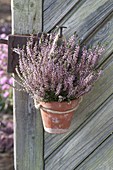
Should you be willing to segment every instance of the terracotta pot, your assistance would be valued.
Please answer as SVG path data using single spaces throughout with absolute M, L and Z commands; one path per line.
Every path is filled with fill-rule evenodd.
M 81 103 L 81 98 L 74 100 L 72 100 L 72 101 L 68 103 L 69 102 L 40 102 L 39 104 L 35 102 L 36 109 L 40 105 L 41 114 L 44 128 L 46 132 L 50 133 L 59 134 L 67 132 L 70 126 L 72 118 L 73 118 L 74 111 L 78 108 L 80 101 Z

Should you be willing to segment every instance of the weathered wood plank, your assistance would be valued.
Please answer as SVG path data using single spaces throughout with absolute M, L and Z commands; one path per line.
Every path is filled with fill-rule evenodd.
M 43 160 L 43 130 L 40 115 L 41 114 L 35 110 L 33 102 L 31 99 L 27 94 L 23 92 L 19 92 L 14 90 L 14 144 L 15 170 L 43 170 L 44 163 Z M 37 32 L 42 30 L 42 0 L 28 0 L 24 1 L 22 0 L 16 1 L 18 0 L 13 0 L 12 3 L 12 29 L 13 34 L 26 34 L 37 33 Z M 16 83 L 14 84 L 17 89 L 21 87 Z M 15 77 L 18 81 L 18 78 L 15 74 Z
M 14 92 L 14 110 L 15 136 L 15 147 L 14 151 L 15 157 L 15 170 L 43 170 L 43 128 L 41 122 L 40 113 L 35 110 L 33 102 L 30 98 L 26 93 L 18 92 Z M 19 87 L 16 83 L 15 86 L 19 88 Z
M 81 165 L 76 168 L 76 170 L 113 170 L 113 135 L 111 135 L 107 140 L 88 157 Z
M 94 1 L 86 0 L 82 5 L 77 8 L 76 3 L 74 7 L 71 11 L 68 11 L 63 18 L 58 18 L 58 21 L 56 15 L 56 13 L 48 15 L 48 20 L 46 17 L 45 31 L 49 31 L 54 28 L 55 24 L 59 23 L 60 25 L 64 25 L 68 27 L 69 28 L 65 30 L 65 34 L 68 38 L 70 36 L 76 31 L 81 39 L 89 44 L 93 44 L 96 42 L 101 40 L 102 44 L 105 42 L 110 42 L 107 46 L 105 55 L 101 61 L 101 63 L 103 63 L 113 51 L 111 47 L 113 46 L 113 29 L 112 31 L 113 23 L 113 1 L 111 0 Z M 104 73 L 105 73 L 97 83 L 93 90 L 90 94 L 85 96 L 83 101 L 81 105 L 75 115 L 70 132 L 64 135 L 51 135 L 51 136 L 46 134 L 45 139 L 46 137 L 45 146 L 45 150 L 46 166 L 47 170 L 49 169 L 49 170 L 53 168 L 57 170 L 58 169 L 66 169 L 70 170 L 72 169 L 79 164 L 79 161 L 76 163 L 71 163 L 71 159 L 73 161 L 75 161 L 80 158 L 76 158 L 74 154 L 75 160 L 71 158 L 73 154 L 75 148 L 73 146 L 69 153 L 69 150 L 65 147 L 65 141 L 69 141 L 68 142 L 76 147 L 79 147 L 74 145 L 74 139 L 73 141 L 74 135 L 71 133 L 75 132 L 74 133 L 76 137 L 77 133 L 80 129 L 79 128 L 80 125 L 84 124 L 83 122 L 90 118 L 96 114 L 96 109 L 112 94 L 113 90 L 113 84 L 112 67 L 113 67 L 112 56 L 110 60 L 112 62 L 106 69 L 105 67 Z M 49 5 L 45 12 L 51 13 L 50 8 L 51 3 Z M 83 158 L 81 157 L 81 161 L 80 162 L 85 158 L 88 156 L 85 156 Z M 52 26 L 52 18 L 54 23 Z M 86 140 L 82 138 L 81 138 L 81 140 Z M 66 142 L 66 146 L 69 146 Z M 87 155 L 90 153 L 90 149 L 88 154 L 87 152 Z M 48 157 L 51 153 L 51 155 L 48 159 Z M 76 131 L 75 130 L 78 128 L 78 131 Z M 56 10 L 57 8 L 57 3 L 56 5 Z M 107 137 L 107 133 L 106 131 L 106 135 Z M 53 12 L 55 9 L 54 7 Z M 81 149 L 81 147 L 78 148 Z M 82 154 L 85 155 L 85 153 Z M 50 23 L 49 21 L 50 18 Z M 95 135 L 96 137 L 96 132 Z
M 26 1 L 21 0 L 17 1 L 18 0 L 13 0 L 11 1 L 12 3 L 12 21 L 13 33 L 22 34 L 31 34 L 35 33 L 34 34 L 42 30 L 42 0 L 24 0 Z M 18 22 L 17 20 L 18 18 Z
M 58 24 L 67 26 L 68 29 L 65 29 L 64 32 L 66 37 L 70 37 L 76 30 L 81 40 L 85 43 L 87 43 L 88 40 L 90 44 L 91 44 L 95 41 L 96 44 L 99 40 L 100 41 L 105 44 L 113 39 L 113 30 L 111 29 L 113 25 L 113 20 L 110 19 L 113 18 L 113 2 L 112 0 L 108 0 L 96 1 L 93 2 L 93 1 L 88 0 L 84 3 L 78 8 L 73 11 L 71 15 L 69 14 L 68 13 L 66 20 L 64 17 L 63 20 Z M 106 60 L 106 57 L 112 53 L 112 48 L 111 48 L 113 44 L 112 43 L 110 47 L 109 44 L 107 49 L 106 47 L 106 52 L 102 60 Z M 100 29 L 99 33 L 98 30 L 98 29 Z M 91 40 L 90 42 L 89 40 L 90 38 Z M 48 20 L 47 25 L 49 22 Z M 90 9 L 87 8 L 91 7 L 90 8 Z M 107 24 L 104 23 L 108 22 L 107 23 Z M 94 37 L 94 38 L 92 37 L 93 35 Z M 103 27 L 105 28 L 102 28 Z
M 106 0 L 92 1 L 88 0 L 76 11 L 75 12 L 66 22 L 62 23 L 62 24 L 66 25 L 69 29 L 65 30 L 65 35 L 69 37 L 71 35 L 76 31 L 81 39 L 85 39 L 87 34 L 92 31 L 96 29 L 99 24 L 105 19 L 107 15 L 113 11 L 113 1 L 111 0 Z
M 112 127 L 113 121 L 113 95 L 111 95 L 97 110 L 93 116 L 88 119 L 78 131 L 78 133 L 75 133 L 63 143 L 63 145 L 58 148 L 46 161 L 45 168 L 47 170 L 52 170 L 53 168 L 56 170 L 61 170 L 59 169 L 65 170 L 65 169 L 69 170 L 73 170 L 74 169 L 93 151 L 113 132 L 113 125 Z
M 97 108 L 113 93 L 113 75 L 112 71 L 113 65 L 113 56 L 111 56 L 111 60 L 107 63 L 109 63 L 108 67 L 106 62 L 106 65 L 104 65 L 104 69 L 103 73 L 101 77 L 95 85 L 93 89 L 90 93 L 85 96 L 84 97 L 83 101 L 80 105 L 78 109 L 75 113 L 73 121 L 70 129 L 68 133 L 61 135 L 52 135 L 46 134 L 45 139 L 45 157 L 46 159 L 49 155 L 50 154 L 69 137 L 73 131 L 74 131 L 89 117 L 90 117 Z
M 61 18 L 59 17 L 63 15 L 59 13 L 58 12 L 57 14 L 55 10 L 59 7 L 57 5 L 59 5 L 58 1 L 56 1 L 56 7 L 54 7 L 54 4 L 53 5 L 54 8 L 52 9 L 51 8 L 51 4 L 45 12 L 44 10 L 44 29 L 45 31 L 49 31 L 54 28 L 54 27 L 58 22 L 60 26 L 61 25 L 64 25 L 68 27 L 67 31 L 66 29 L 65 31 L 65 35 L 68 37 L 72 35 L 76 30 L 77 32 L 81 38 L 84 38 L 89 31 L 95 29 L 100 22 L 106 18 L 106 14 L 107 16 L 112 10 L 113 12 L 113 1 L 111 0 L 101 0 L 97 1 L 93 0 L 92 1 L 88 0 L 84 1 L 79 1 L 79 3 L 75 4 L 71 10 L 62 17 Z M 59 10 L 62 9 L 62 6 L 61 6 Z M 58 21 L 59 18 L 59 23 Z M 71 1 L 70 3 L 72 3 Z M 79 4 L 80 2 L 80 6 Z M 50 11 L 52 10 L 52 12 Z
M 112 68 L 110 65 L 110 67 L 106 69 L 103 75 L 96 85 L 95 85 L 94 89 L 91 93 L 87 95 L 78 109 L 76 116 L 77 118 L 77 122 L 75 118 L 73 122 L 72 123 L 72 128 L 70 132 L 64 135 L 59 136 L 53 135 L 52 136 L 48 135 L 45 136 L 45 157 L 47 157 L 53 150 L 59 146 L 59 144 L 63 142 L 66 138 L 66 136 L 68 137 L 76 128 L 82 124 L 85 119 L 92 114 L 92 113 L 100 104 L 104 102 L 108 96 L 112 93 L 113 90 L 112 85 Z M 101 44 L 105 44 L 105 42 L 109 42 L 107 46 L 106 45 L 106 50 L 104 55 L 100 63 L 103 63 L 104 59 L 105 61 L 109 55 L 113 52 L 112 48 L 113 44 L 113 17 L 107 21 L 107 23 L 94 34 L 93 37 L 89 37 L 92 39 L 86 44 L 94 44 L 101 40 Z M 80 118 L 79 114 L 80 112 L 82 116 Z M 106 84 L 104 83 L 105 81 L 106 83 Z M 93 110 L 92 108 L 93 105 Z M 54 141 L 56 140 L 57 142 Z M 112 57 L 110 58 L 112 59 Z M 112 64 L 112 60 L 111 61 Z
M 113 28 L 112 30 L 113 24 L 113 12 L 111 16 L 111 17 L 107 19 L 107 20 L 106 24 L 102 25 L 101 29 L 94 34 L 93 36 L 89 36 L 89 37 L 86 42 L 88 46 L 89 45 L 93 44 L 94 45 L 98 43 L 99 42 L 104 45 L 106 49 L 102 58 L 100 61 L 100 64 L 104 62 L 108 57 L 109 56 L 113 53 L 113 47 L 112 49 L 113 45 Z
M 57 25 L 59 21 L 62 20 L 63 16 L 64 18 L 66 14 L 73 9 L 75 5 L 80 1 L 78 0 L 72 0 L 74 1 L 66 0 L 61 0 L 63 1 L 59 0 L 45 0 L 44 3 L 44 30 L 46 31 L 50 30 L 56 26 L 56 23 Z

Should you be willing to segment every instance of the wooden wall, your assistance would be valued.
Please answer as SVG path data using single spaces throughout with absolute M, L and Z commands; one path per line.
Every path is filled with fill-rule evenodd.
M 76 30 L 83 43 L 90 44 L 94 44 L 100 42 L 106 46 L 106 50 L 103 57 L 98 65 L 103 68 L 103 73 L 99 80 L 96 83 L 93 89 L 89 94 L 85 95 L 83 101 L 80 105 L 78 109 L 75 113 L 73 122 L 70 129 L 68 133 L 61 135 L 57 135 L 45 134 L 45 170 L 97 170 L 113 170 L 113 134 L 112 136 L 113 128 L 113 0 L 44 0 L 44 18 L 43 22 L 44 26 L 44 31 L 49 32 L 54 29 L 56 25 L 63 25 L 68 27 L 64 32 L 65 36 L 70 37 Z

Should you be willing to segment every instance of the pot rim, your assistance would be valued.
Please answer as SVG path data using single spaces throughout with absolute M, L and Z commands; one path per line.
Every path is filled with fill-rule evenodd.
M 79 100 L 77 105 L 69 109 L 64 111 L 60 111 L 54 110 L 50 108 L 48 108 L 42 105 L 48 103 L 52 103 L 57 104 L 58 102 L 39 102 L 38 105 L 35 100 L 35 106 L 38 110 L 39 108 L 42 109 L 44 111 L 55 114 L 67 114 L 76 110 L 77 110 L 77 109 L 79 105 L 82 101 L 83 97 L 78 98 L 81 100 Z M 66 103 L 67 104 L 69 102 L 60 102 L 58 103 L 64 103 L 65 104 Z M 69 103 L 70 105 L 71 102 L 76 100 L 76 99 L 74 100 L 73 100 L 70 102 Z M 77 99 L 77 100 L 78 100 L 79 99 Z

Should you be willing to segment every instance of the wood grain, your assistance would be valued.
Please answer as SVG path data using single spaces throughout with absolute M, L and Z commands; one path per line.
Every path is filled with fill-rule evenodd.
M 61 135 L 52 135 L 46 134 L 45 139 L 45 158 L 46 158 L 58 147 L 67 139 L 68 139 L 71 134 L 79 127 L 81 126 L 84 121 L 88 119 L 93 113 L 113 92 L 113 75 L 112 71 L 113 65 L 113 56 L 111 56 L 111 60 L 108 63 L 104 64 L 104 69 L 103 73 L 101 77 L 96 83 L 92 91 L 88 94 L 84 96 L 83 100 L 78 109 L 75 113 L 73 121 L 71 125 L 71 127 L 68 133 Z
M 72 131 L 76 130 L 76 128 L 82 124 L 85 119 L 92 114 L 97 107 L 105 100 L 111 94 L 113 90 L 112 84 L 113 84 L 112 72 L 112 68 L 111 65 L 110 67 L 111 63 L 107 68 L 103 74 L 101 79 L 95 84 L 94 89 L 91 93 L 86 96 L 76 113 L 77 120 L 77 122 L 75 118 L 74 121 L 72 123 L 71 131 L 68 133 L 67 134 L 58 136 L 54 135 L 51 136 L 46 134 L 45 139 L 45 157 L 47 157 L 50 153 L 54 151 L 55 147 L 56 148 L 72 133 Z M 112 17 L 109 18 L 106 23 L 105 22 L 102 28 L 101 28 L 91 36 L 87 42 L 88 46 L 90 44 L 95 44 L 100 41 L 105 47 L 105 52 L 102 59 L 101 58 L 100 64 L 107 60 L 108 56 L 113 52 L 112 45 L 113 47 L 113 14 Z M 112 56 L 110 62 L 112 63 Z M 81 116 L 79 116 L 79 113 L 81 113 Z M 108 43 L 107 44 L 107 45 L 104 44 Z M 56 140 L 57 142 L 54 141 Z M 92 107 L 93 105 L 93 109 Z M 105 82 L 107 83 L 104 83 Z
M 24 0 L 26 1 L 21 0 L 17 1 L 18 0 L 13 0 L 11 1 L 12 5 L 12 21 L 13 33 L 24 34 L 33 34 L 37 33 L 42 30 L 42 0 Z
M 106 125 L 108 120 L 106 118 L 109 113 L 109 109 L 106 109 L 106 105 L 103 104 L 109 97 L 113 92 L 113 78 L 112 74 L 113 62 L 113 49 L 112 51 L 113 43 L 113 0 L 101 0 L 97 1 L 93 0 L 86 0 L 79 4 L 81 1 L 77 2 L 72 8 L 62 15 L 55 10 L 59 11 L 58 6 L 61 2 L 57 1 L 53 2 L 54 1 L 49 1 L 49 5 L 45 8 L 44 15 L 45 18 L 44 23 L 45 25 L 43 30 L 48 31 L 53 30 L 56 24 L 63 25 L 68 27 L 64 32 L 66 37 L 70 37 L 76 30 L 80 38 L 84 42 L 88 45 L 97 44 L 95 43 L 100 42 L 105 45 L 108 42 L 105 53 L 103 57 L 100 62 L 100 65 L 103 65 L 104 69 L 103 75 L 101 77 L 95 85 L 93 90 L 89 94 L 85 96 L 83 101 L 75 114 L 70 131 L 66 134 L 62 135 L 53 135 L 45 134 L 45 150 L 46 170 L 50 170 L 54 168 L 56 170 L 61 169 L 72 170 L 88 156 L 95 148 L 99 146 L 99 145 L 109 134 L 113 130 L 107 130 Z M 104 114 L 102 117 L 102 121 L 95 122 L 95 120 L 93 117 L 99 116 L 97 115 L 101 113 L 101 109 Z M 96 128 L 97 125 L 97 128 L 94 134 L 92 134 L 92 139 L 93 140 L 89 141 L 89 134 L 91 128 Z M 110 114 L 112 113 L 113 109 L 112 105 L 110 105 L 110 110 L 111 108 Z M 89 126 L 89 122 L 92 122 L 92 126 L 93 127 Z M 106 127 L 105 135 L 101 130 L 105 131 L 104 130 Z M 108 128 L 112 127 L 109 123 Z M 98 109 L 99 107 L 103 107 L 99 110 Z M 81 143 L 84 143 L 83 145 L 80 146 Z M 108 103 L 109 106 L 111 99 Z M 54 2 L 57 4 L 54 6 Z M 88 143 L 87 146 L 84 144 Z M 100 124 L 98 127 L 99 122 Z M 92 144 L 90 143 L 95 142 Z M 61 7 L 62 10 L 62 4 Z
M 98 43 L 99 42 L 105 47 L 105 51 L 103 56 L 101 60 L 100 59 L 100 64 L 104 63 L 108 57 L 109 56 L 112 54 L 113 54 L 113 47 L 112 49 L 113 45 L 113 28 L 112 30 L 113 24 L 113 12 L 111 16 L 110 17 L 110 18 L 107 19 L 106 23 L 104 23 L 98 31 L 94 34 L 90 36 L 89 37 L 86 41 L 87 45 L 92 45 L 92 44 L 94 45 Z
M 72 8 L 74 8 L 79 1 L 80 0 L 71 0 L 73 1 L 67 0 L 45 0 L 44 3 L 44 30 L 47 32 L 56 26 L 63 17 L 65 17 L 68 12 L 72 10 Z
M 112 135 L 105 141 L 104 142 L 104 143 L 95 150 L 82 164 L 75 169 L 78 170 L 113 170 L 113 135 Z
M 85 39 L 90 32 L 96 30 L 94 29 L 98 27 L 96 26 L 101 26 L 101 22 L 105 19 L 107 15 L 113 11 L 113 1 L 111 0 L 106 0 L 92 1 L 88 0 L 76 11 L 75 12 L 68 20 L 61 24 L 67 25 L 66 26 L 70 29 L 65 30 L 65 33 L 67 37 L 70 37 L 76 30 L 79 36 L 82 40 Z
M 84 1 L 83 0 L 76 4 L 76 1 L 70 1 L 70 5 L 72 4 L 73 6 L 72 2 L 75 3 L 75 4 L 70 11 L 68 8 L 68 4 L 62 12 L 62 14 L 60 10 L 62 10 L 62 6 L 61 2 L 57 0 L 56 2 L 55 0 L 56 5 L 53 4 L 51 8 L 51 4 L 49 4 L 48 8 L 44 12 L 44 29 L 46 32 L 52 30 L 55 26 L 56 24 L 63 25 L 67 26 L 68 29 L 65 30 L 65 35 L 68 37 L 70 37 L 76 30 L 77 32 L 81 38 L 84 38 L 89 31 L 94 29 L 100 22 L 100 21 L 104 20 L 109 13 L 113 10 L 113 1 L 111 0 L 101 0 L 97 1 L 93 0 L 92 1 L 88 0 Z M 63 4 L 64 5 L 65 5 L 67 1 Z M 64 14 L 63 16 L 61 15 Z M 60 5 L 60 8 L 59 6 Z
M 112 52 L 113 40 L 113 14 L 112 17 L 109 18 L 99 30 L 92 35 L 87 42 L 87 44 L 95 44 L 100 41 L 104 46 L 105 44 L 105 42 L 109 42 L 107 46 L 104 48 L 106 48 L 104 56 L 101 61 L 102 64 Z M 85 108 L 87 108 L 90 110 L 88 110 L 82 115 L 85 115 L 85 113 L 92 113 L 105 99 L 106 98 L 111 94 L 112 90 L 112 89 L 107 86 L 106 90 L 101 88 L 102 92 L 101 94 L 98 93 L 98 92 L 100 89 L 99 86 L 102 84 L 106 85 L 103 83 L 108 79 L 109 73 L 104 73 L 105 78 L 103 78 L 103 82 L 100 78 L 99 83 L 96 87 L 95 85 L 95 89 L 96 90 L 92 91 L 91 95 L 89 94 L 87 97 L 87 102 L 82 101 L 84 102 L 83 103 L 80 107 L 83 108 L 82 111 Z M 94 5 L 96 10 L 97 7 L 97 11 L 93 9 L 94 10 L 94 14 L 90 9 L 90 13 L 86 14 L 90 16 L 90 18 L 89 20 L 87 16 L 85 23 L 87 21 L 87 24 L 86 26 L 92 28 L 93 24 L 95 25 L 96 22 L 98 23 L 97 26 L 101 20 L 101 16 L 102 17 L 107 15 L 106 12 L 111 11 L 113 7 L 111 1 L 101 1 L 98 6 L 98 2 L 93 3 L 92 1 L 92 7 L 90 3 L 91 8 L 93 8 L 93 4 Z M 46 137 L 49 138 L 47 141 L 51 141 L 52 145 L 50 144 L 51 148 L 53 146 L 56 148 L 56 145 L 54 140 L 53 139 L 53 144 L 52 142 L 52 138 L 57 138 L 56 141 L 58 141 L 62 143 L 65 138 L 63 134 L 59 137 L 55 137 L 55 135 L 52 135 L 52 137 Z M 81 17 L 84 17 L 84 13 L 88 7 L 88 1 L 87 3 L 80 7 L 79 12 L 75 12 L 74 16 L 75 15 L 78 14 L 83 16 Z M 83 23 L 81 22 L 82 27 L 81 28 L 80 34 L 82 34 L 82 31 L 88 35 L 89 31 L 87 33 L 86 28 L 86 27 L 84 28 L 84 21 Z M 94 104 L 93 110 L 90 109 L 90 108 L 90 100 L 93 105 Z M 48 144 L 46 144 L 45 147 L 49 149 Z M 72 33 L 71 30 L 66 29 L 70 32 L 70 34 Z M 110 70 L 108 72 L 112 72 L 111 68 L 110 66 Z M 108 11 L 106 10 L 105 9 L 105 5 L 107 9 L 109 9 Z M 102 3 L 105 4 L 101 7 Z M 111 87 L 112 83 L 110 83 L 110 87 Z M 72 30 L 76 28 L 74 27 L 73 27 Z M 73 23 L 75 23 L 75 22 L 73 19 Z M 47 150 L 45 154 L 47 155 Z M 79 16 L 79 20 L 80 22 L 80 18 Z M 107 89 L 109 89 L 108 91 L 107 93 Z M 91 97 L 92 96 L 90 95 L 94 96 L 95 97 Z M 88 105 L 87 103 L 89 103 L 89 107 Z M 81 111 L 82 110 L 79 110 L 80 113 Z M 92 105 L 91 104 L 91 107 L 92 109 Z M 103 94 L 104 96 L 104 97 L 102 96 Z M 93 99 L 91 100 L 90 98 L 91 98 Z M 78 125 L 80 124 L 78 123 L 77 123 Z M 100 9 L 99 7 L 100 4 Z M 84 11 L 83 9 L 84 6 Z M 78 25 L 80 24 L 79 22 Z M 83 105 L 84 105 L 84 107 L 82 106 Z M 100 20 L 99 18 L 100 16 Z M 84 29 L 82 29 L 83 27 Z M 97 99 L 97 103 L 96 101 Z M 95 19 L 96 17 L 96 20 Z M 110 73 L 111 74 L 113 73 Z M 98 90 L 97 89 L 99 88 Z M 60 140 L 57 140 L 58 139 Z
M 86 121 L 88 122 L 84 122 L 84 124 L 78 131 L 78 133 L 73 133 L 73 135 L 64 142 L 63 145 L 58 148 L 46 161 L 45 169 L 48 170 L 52 170 L 53 168 L 56 170 L 61 170 L 59 169 L 66 170 L 72 170 L 75 168 L 95 149 L 113 132 L 113 125 L 112 127 L 113 121 L 113 96 L 112 94 L 96 111 L 95 113 L 95 117 L 94 115 Z
M 42 124 L 40 116 L 40 114 L 35 108 L 32 100 L 27 94 L 23 92 L 19 92 L 14 90 L 14 141 L 14 145 L 15 165 L 15 170 L 43 170 L 44 165 L 43 158 L 43 131 Z M 13 19 L 12 27 L 13 31 L 12 29 L 13 34 L 26 34 L 37 33 L 37 32 L 42 30 L 42 0 L 37 0 L 39 1 L 33 0 L 25 0 L 27 1 L 18 0 L 20 1 L 14 0 L 12 2 L 12 21 Z M 17 89 L 21 87 L 16 83 L 14 84 Z M 18 78 L 15 74 L 15 77 L 18 81 Z

